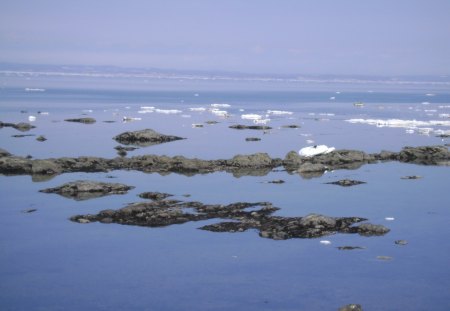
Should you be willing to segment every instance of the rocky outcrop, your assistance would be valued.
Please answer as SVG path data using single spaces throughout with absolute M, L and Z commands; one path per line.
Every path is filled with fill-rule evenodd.
M 233 126 L 229 126 L 229 128 L 234 129 L 242 130 L 246 129 L 255 130 L 268 130 L 272 129 L 271 127 L 262 125 L 249 125 L 251 126 L 243 125 L 231 125 Z
M 0 128 L 7 127 L 11 127 L 15 129 L 23 132 L 28 131 L 34 128 L 36 127 L 28 123 L 23 122 L 15 124 L 16 123 L 5 123 L 0 121 Z
M 340 180 L 333 182 L 329 182 L 325 184 L 329 184 L 338 185 L 340 186 L 347 187 L 356 185 L 365 184 L 365 182 L 354 180 L 346 179 L 342 179 L 344 180 Z
M 76 200 L 85 200 L 104 196 L 114 194 L 125 194 L 129 190 L 135 188 L 124 184 L 114 183 L 109 183 L 90 181 L 76 181 L 74 182 L 70 182 L 58 187 L 40 190 L 40 192 L 47 193 L 56 193 L 62 196 Z
M 160 201 L 134 203 L 118 210 L 105 210 L 93 215 L 78 215 L 71 217 L 72 221 L 82 223 L 96 222 L 153 227 L 159 227 L 188 222 L 212 219 L 225 219 L 229 221 L 203 226 L 198 229 L 216 232 L 243 232 L 250 229 L 258 230 L 260 237 L 281 240 L 296 238 L 314 238 L 339 233 L 364 233 L 365 236 L 386 234 L 390 230 L 386 228 L 381 226 L 368 224 L 354 225 L 367 219 L 358 217 L 331 217 L 315 214 L 311 214 L 304 217 L 290 217 L 272 216 L 271 214 L 279 209 L 268 202 L 247 203 L 243 202 L 234 203 L 227 205 L 210 205 L 197 202 L 184 202 L 176 200 L 158 200 Z
M 73 122 L 87 124 L 92 124 L 96 122 L 97 121 L 93 118 L 87 117 L 83 117 L 85 118 L 79 118 L 65 119 L 66 122 Z
M 338 150 L 325 154 L 309 157 L 301 157 L 294 151 L 288 153 L 284 160 L 277 158 L 272 158 L 266 153 L 259 153 L 248 155 L 237 155 L 230 159 L 206 160 L 176 156 L 172 157 L 153 155 L 136 156 L 127 158 L 121 157 L 110 159 L 95 157 L 64 158 L 37 160 L 10 155 L 5 150 L 0 155 L 0 174 L 45 174 L 50 175 L 73 172 L 106 172 L 112 170 L 136 170 L 151 173 L 167 174 L 172 172 L 189 176 L 197 174 L 203 174 L 221 171 L 232 173 L 235 177 L 246 176 L 264 176 L 275 168 L 283 166 L 290 173 L 296 173 L 306 178 L 321 176 L 326 170 L 347 169 L 356 169 L 365 164 L 388 160 L 427 165 L 450 165 L 450 153 L 446 147 L 408 147 L 397 153 L 367 154 L 361 151 L 345 150 Z
M 139 194 L 140 199 L 141 198 L 148 199 L 155 201 L 158 201 L 163 200 L 174 195 L 171 194 L 158 192 L 146 192 Z
M 114 137 L 114 140 L 122 144 L 126 145 L 149 146 L 162 143 L 170 142 L 172 141 L 186 139 L 181 137 L 169 135 L 165 135 L 157 132 L 151 129 L 145 129 L 139 131 L 129 132 L 125 132 Z

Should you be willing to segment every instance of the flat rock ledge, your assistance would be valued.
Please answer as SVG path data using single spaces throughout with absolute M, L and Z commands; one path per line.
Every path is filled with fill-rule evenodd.
M 70 122 L 80 123 L 87 124 L 91 124 L 96 123 L 96 120 L 93 118 L 87 117 L 83 117 L 85 118 L 76 118 L 66 119 L 63 121 Z
M 165 135 L 157 132 L 151 129 L 144 129 L 144 130 L 129 132 L 125 132 L 114 137 L 113 139 L 122 144 L 126 145 L 149 146 L 162 143 L 185 139 L 181 137 L 170 135 Z
M 179 156 L 170 157 L 166 156 L 148 155 L 129 157 L 120 157 L 109 159 L 94 157 L 63 158 L 49 159 L 32 159 L 11 155 L 5 149 L 0 154 L 0 174 L 13 175 L 51 176 L 63 173 L 76 172 L 107 172 L 113 170 L 135 170 L 150 173 L 158 173 L 162 174 L 175 173 L 191 176 L 198 174 L 203 174 L 221 171 L 232 173 L 235 177 L 246 176 L 264 176 L 274 169 L 281 166 L 290 173 L 296 173 L 305 178 L 320 176 L 327 170 L 348 169 L 358 169 L 364 164 L 388 161 L 395 161 L 426 165 L 437 165 L 450 166 L 450 153 L 447 147 L 441 146 L 428 146 L 424 147 L 405 147 L 399 152 L 390 152 L 384 151 L 374 154 L 367 154 L 361 151 L 349 150 L 337 150 L 327 154 L 307 158 L 299 156 L 297 152 L 292 151 L 288 153 L 284 159 L 272 158 L 266 153 L 259 153 L 248 155 L 237 155 L 230 159 L 204 160 Z
M 5 123 L 1 121 L 0 122 L 0 128 L 7 127 L 11 127 L 22 132 L 28 131 L 34 128 L 36 127 L 28 123 L 23 122 L 19 123 Z
M 260 237 L 278 240 L 284 240 L 294 238 L 315 238 L 338 233 L 356 233 L 366 236 L 379 236 L 387 233 L 391 230 L 383 226 L 365 223 L 358 225 L 354 225 L 368 219 L 357 217 L 331 217 L 315 214 L 311 214 L 304 217 L 290 217 L 272 216 L 271 214 L 280 209 L 267 202 L 260 202 L 252 203 L 240 202 L 227 205 L 209 205 L 198 202 L 186 202 L 175 200 L 162 200 L 160 201 L 134 203 L 118 210 L 103 210 L 97 214 L 77 215 L 70 218 L 73 222 L 84 223 L 97 222 L 150 227 L 161 227 L 193 221 L 199 221 L 211 219 L 225 219 L 229 221 L 199 227 L 199 229 L 215 232 L 242 232 L 252 229 L 258 231 Z
M 118 183 L 109 183 L 90 181 L 84 180 L 86 181 L 80 181 L 70 182 L 57 187 L 40 190 L 40 192 L 47 193 L 55 193 L 67 198 L 70 198 L 78 201 L 101 197 L 103 196 L 115 194 L 125 194 L 129 190 L 135 188 L 133 187 Z

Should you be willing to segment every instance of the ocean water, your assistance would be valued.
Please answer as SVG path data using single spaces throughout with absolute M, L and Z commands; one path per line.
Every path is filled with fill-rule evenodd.
M 311 179 L 275 170 L 264 176 L 235 176 L 223 172 L 189 177 L 176 174 L 163 175 L 129 171 L 63 174 L 47 180 L 34 180 L 29 176 L 0 176 L 0 310 L 333 310 L 350 303 L 359 303 L 367 310 L 450 310 L 450 252 L 449 167 L 423 166 L 391 162 L 367 165 L 355 170 L 336 170 Z M 123 132 L 150 128 L 165 134 L 183 136 L 185 140 L 145 147 L 129 152 L 128 156 L 145 154 L 176 155 L 206 159 L 229 158 L 237 154 L 267 152 L 270 156 L 283 158 L 289 151 L 321 143 L 339 149 L 355 149 L 370 152 L 385 150 L 398 151 L 405 146 L 438 145 L 449 143 L 449 139 L 435 137 L 450 130 L 450 90 L 430 85 L 370 85 L 364 84 L 286 85 L 274 82 L 220 82 L 208 81 L 120 79 L 84 77 L 13 76 L 2 75 L 0 94 L 0 122 L 28 122 L 29 116 L 35 116 L 35 129 L 23 133 L 11 128 L 0 128 L 0 147 L 14 154 L 39 158 L 88 155 L 112 158 L 117 156 L 113 137 Z M 116 209 L 141 200 L 137 195 L 145 190 L 172 193 L 176 199 L 226 204 L 241 201 L 248 202 L 269 201 L 281 209 L 275 214 L 283 216 L 303 216 L 313 212 L 333 216 L 359 216 L 392 229 L 387 235 L 379 237 L 339 234 L 317 239 L 294 239 L 279 241 L 261 238 L 252 230 L 242 233 L 216 233 L 198 230 L 203 224 L 219 222 L 215 220 L 156 228 L 147 228 L 109 224 L 79 224 L 68 221 L 72 215 L 94 213 L 107 208 Z M 81 179 L 122 183 L 137 187 L 126 194 L 110 196 L 84 201 L 75 201 L 53 194 L 39 193 L 42 189 Z M 273 129 L 267 132 L 229 129 L 234 124 L 252 125 L 253 121 L 240 118 L 244 114 L 259 114 Z M 345 178 L 361 180 L 367 184 L 345 188 L 324 183 Z M 98 120 L 95 124 L 68 123 L 64 119 L 88 116 Z M 227 111 L 228 117 L 218 116 L 211 111 L 213 103 L 228 106 L 216 108 Z M 379 120 L 378 126 L 366 123 L 349 123 L 351 119 Z M 341 251 L 335 247 L 347 245 L 365 247 L 359 250 Z M 402 180 L 407 175 L 421 175 L 421 180 Z M 282 178 L 285 184 L 271 184 L 266 182 Z M 405 246 L 395 245 L 394 240 L 408 240 Z M 246 142 L 246 137 L 259 137 L 262 141 Z M 43 134 L 48 140 L 40 143 L 34 139 Z M 376 256 L 391 256 L 391 261 L 378 260 Z M 270 114 L 268 110 L 284 111 L 290 114 Z M 387 127 L 385 120 L 402 120 Z M 124 117 L 141 119 L 123 123 Z M 282 127 L 291 124 L 300 125 L 297 129 Z M 354 102 L 364 102 L 363 108 L 354 106 Z M 31 134 L 36 136 L 11 137 L 18 134 Z M 189 108 L 206 108 L 201 113 Z M 320 240 L 330 240 L 330 245 L 321 244 Z M 38 209 L 32 213 L 22 212 L 31 208 Z M 429 122 L 419 126 L 417 121 Z

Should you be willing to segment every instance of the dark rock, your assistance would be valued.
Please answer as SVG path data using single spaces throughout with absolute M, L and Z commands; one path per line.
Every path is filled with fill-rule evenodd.
M 18 135 L 13 135 L 10 137 L 18 138 L 31 137 L 36 135 L 32 134 L 20 134 Z
M 394 243 L 398 245 L 402 245 L 403 246 L 408 244 L 409 243 L 405 240 L 396 240 Z
M 113 223 L 152 227 L 158 227 L 184 223 L 191 221 L 197 221 L 217 218 L 228 220 L 223 222 L 203 226 L 199 229 L 215 232 L 243 232 L 250 229 L 258 230 L 261 237 L 279 240 L 295 238 L 313 238 L 338 233 L 358 233 L 357 227 L 351 226 L 367 219 L 356 217 L 330 217 L 322 215 L 313 214 L 303 217 L 289 217 L 271 216 L 278 208 L 267 202 L 248 203 L 240 202 L 227 205 L 209 205 L 198 202 L 184 202 L 176 200 L 160 200 L 158 201 L 134 203 L 118 210 L 104 210 L 95 215 L 79 215 L 71 217 L 71 221 L 80 222 L 92 222 L 99 221 L 105 223 Z
M 403 179 L 408 180 L 415 179 L 421 179 L 422 177 L 423 176 L 413 175 L 411 176 L 405 176 L 400 178 Z
M 41 135 L 37 137 L 36 140 L 40 142 L 43 142 L 47 140 L 48 139 Z
M 291 125 L 283 125 L 282 128 L 301 128 L 301 126 L 293 124 Z
M 402 149 L 398 156 L 399 161 L 403 162 L 419 164 L 430 165 L 450 165 L 450 153 L 447 147 L 441 146 L 427 146 L 423 147 L 406 147 Z
M 249 142 L 252 141 L 252 142 L 255 141 L 261 141 L 261 138 L 251 137 L 247 137 L 249 138 L 244 139 Z
M 126 145 L 131 145 L 129 144 L 140 146 L 149 146 L 162 143 L 170 142 L 172 141 L 186 139 L 177 136 L 165 135 L 157 132 L 151 129 L 142 130 L 133 132 L 125 132 L 121 134 L 114 137 L 115 140 L 120 143 Z
M 31 162 L 31 173 L 34 175 L 54 175 L 59 174 L 62 172 L 62 168 L 58 164 L 53 161 L 49 160 L 34 160 L 32 161 Z
M 164 200 L 164 199 L 168 197 L 173 196 L 172 194 L 156 192 L 146 192 L 139 194 L 139 197 L 146 199 L 150 199 L 156 201 Z
M 340 308 L 339 307 L 339 311 L 363 311 L 362 306 L 358 304 L 351 304 L 344 306 Z
M 32 213 L 38 210 L 34 208 L 30 208 L 32 209 L 28 209 L 21 211 L 24 213 Z
M 285 181 L 280 179 L 276 180 L 270 181 L 267 183 L 277 184 L 281 184 L 285 183 Z
M 67 198 L 71 198 L 77 200 L 85 200 L 113 194 L 125 194 L 129 190 L 135 188 L 133 187 L 117 183 L 108 183 L 89 181 L 77 181 L 75 182 L 70 182 L 58 187 L 40 190 L 40 192 L 47 193 L 56 193 Z
M 242 130 L 246 129 L 257 130 L 268 130 L 272 129 L 272 128 L 268 126 L 256 125 L 246 126 L 248 125 L 231 125 L 233 126 L 229 126 L 229 128 L 234 129 Z
M 205 123 L 209 125 L 212 125 L 220 123 L 217 121 L 211 120 L 213 121 L 206 121 Z
M 129 146 L 117 146 L 113 148 L 118 151 L 133 151 L 137 149 L 138 149 L 140 148 Z
M 96 122 L 97 121 L 93 118 L 87 117 L 82 117 L 84 118 L 79 118 L 65 119 L 65 121 L 69 122 L 73 122 L 87 124 L 92 124 Z
M 7 151 L 1 148 L 0 149 L 0 157 L 7 157 L 12 156 L 10 155 L 12 154 Z
M 342 180 L 337 181 L 333 182 L 329 182 L 325 184 L 329 184 L 338 185 L 340 186 L 347 187 L 361 184 L 365 184 L 365 182 L 354 180 L 344 179 Z
M 374 236 L 383 235 L 389 232 L 391 230 L 381 225 L 375 225 L 367 223 L 364 224 L 362 224 L 357 227 L 357 231 L 360 235 L 369 236 Z
M 340 246 L 338 247 L 337 248 L 337 249 L 342 250 L 352 250 L 361 249 L 365 249 L 365 247 L 355 246 Z
M 36 127 L 32 125 L 31 124 L 22 122 L 20 123 L 15 124 L 13 123 L 5 123 L 0 121 L 0 128 L 7 127 L 11 127 L 16 129 L 17 130 L 24 132 L 24 131 L 28 131 Z
M 116 121 L 112 120 L 106 120 L 102 122 L 106 123 L 116 123 Z

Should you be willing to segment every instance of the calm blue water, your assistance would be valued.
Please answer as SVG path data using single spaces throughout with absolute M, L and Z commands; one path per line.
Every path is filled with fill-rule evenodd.
M 359 303 L 367 310 L 449 310 L 450 270 L 448 187 L 450 176 L 449 167 L 431 167 L 394 163 L 365 165 L 357 170 L 338 170 L 310 180 L 283 172 L 272 172 L 265 176 L 236 178 L 226 172 L 191 177 L 120 171 L 93 174 L 79 173 L 61 175 L 47 181 L 33 182 L 30 176 L 0 176 L 0 310 L 336 310 L 347 303 Z M 36 158 L 88 155 L 116 157 L 114 136 L 125 131 L 149 128 L 168 134 L 183 136 L 186 140 L 138 149 L 128 155 L 161 154 L 206 158 L 228 158 L 239 153 L 268 152 L 271 156 L 284 157 L 287 152 L 313 144 L 318 144 L 376 152 L 385 149 L 396 151 L 406 145 L 431 145 L 447 143 L 434 135 L 407 134 L 404 128 L 380 128 L 365 124 L 351 124 L 344 121 L 353 118 L 374 119 L 447 120 L 439 114 L 450 114 L 450 97 L 449 93 L 416 89 L 379 90 L 372 92 L 362 89 L 348 91 L 330 85 L 328 90 L 255 89 L 229 89 L 208 91 L 206 87 L 172 85 L 172 90 L 115 89 L 103 79 L 96 90 L 94 81 L 79 83 L 76 88 L 66 81 L 17 85 L 5 78 L 0 94 L 0 120 L 6 122 L 27 122 L 29 115 L 36 116 L 36 129 L 23 134 L 45 135 L 48 141 L 38 143 L 34 137 L 15 138 L 10 136 L 22 133 L 10 128 L 0 129 L 0 147 L 19 155 L 31 155 Z M 234 233 L 212 233 L 195 229 L 214 220 L 155 229 L 93 223 L 84 225 L 69 222 L 68 218 L 74 214 L 94 213 L 107 208 L 115 209 L 140 200 L 136 195 L 145 191 L 171 192 L 177 199 L 226 204 L 239 201 L 269 201 L 281 208 L 277 215 L 302 216 L 312 212 L 334 216 L 359 216 L 391 228 L 391 232 L 383 237 L 367 237 L 340 234 L 327 237 L 331 245 L 319 244 L 320 239 L 276 241 L 259 238 L 256 232 Z M 137 187 L 125 195 L 111 196 L 79 202 L 37 191 L 79 179 L 124 183 Z M 250 120 L 242 120 L 240 115 L 249 113 L 266 114 L 267 110 L 289 110 L 292 115 L 270 116 L 273 130 L 266 134 L 256 131 L 238 131 L 227 128 L 234 123 L 252 124 Z M 218 117 L 207 111 L 199 112 L 189 111 L 193 107 L 209 108 L 214 103 L 228 104 L 229 119 Z M 324 184 L 343 178 L 362 180 L 368 184 L 347 188 Z M 178 114 L 138 113 L 141 106 L 182 110 Z M 63 122 L 67 118 L 86 116 L 97 118 L 97 123 L 90 125 Z M 366 247 L 362 250 L 338 251 L 336 247 L 346 245 Z M 25 92 L 24 87 L 44 87 L 46 92 Z M 210 120 L 220 123 L 197 128 L 191 126 Z M 401 180 L 405 175 L 422 175 L 422 180 Z M 122 116 L 139 117 L 139 121 L 122 123 Z M 297 123 L 301 129 L 285 129 L 280 126 Z M 261 137 L 261 142 L 246 142 L 245 137 Z M 393 243 L 403 238 L 410 243 L 402 247 Z M 266 182 L 281 178 L 287 182 L 279 185 Z M 391 261 L 379 261 L 376 256 L 392 256 Z M 354 101 L 364 101 L 365 107 L 353 107 Z M 36 212 L 28 214 L 21 211 L 36 207 Z M 434 126 L 434 130 L 449 130 L 446 126 Z

